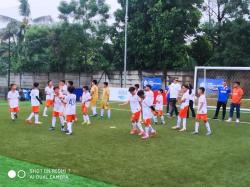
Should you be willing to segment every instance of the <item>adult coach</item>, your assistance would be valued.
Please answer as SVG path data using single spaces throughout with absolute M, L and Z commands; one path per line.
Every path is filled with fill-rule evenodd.
M 97 80 L 93 80 L 91 83 L 91 91 L 90 89 L 91 95 L 91 102 L 90 100 L 93 115 L 91 116 L 95 117 L 97 116 L 97 112 L 96 108 L 98 97 L 98 91 Z
M 216 89 L 213 91 L 218 91 L 218 96 L 216 109 L 213 119 L 218 119 L 218 116 L 221 106 L 223 110 L 222 113 L 222 120 L 225 120 L 226 110 L 226 108 L 229 96 L 231 92 L 231 88 L 229 88 L 226 81 L 223 81 L 222 86 L 220 86 Z
M 170 84 L 168 92 L 170 95 L 170 104 L 171 108 L 170 113 L 170 118 L 171 116 L 172 118 L 174 111 L 177 117 L 178 115 L 178 110 L 176 106 L 177 100 L 179 96 L 179 92 L 181 91 L 181 85 L 180 85 L 178 80 L 176 77 L 173 82 Z

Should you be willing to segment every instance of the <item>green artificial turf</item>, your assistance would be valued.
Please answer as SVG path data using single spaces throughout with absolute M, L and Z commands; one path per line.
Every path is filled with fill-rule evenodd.
M 156 137 L 146 141 L 141 140 L 138 136 L 133 136 L 129 135 L 130 125 L 130 114 L 127 107 L 122 108 L 112 102 L 111 107 L 116 109 L 112 111 L 112 120 L 107 119 L 101 120 L 97 118 L 92 119 L 92 126 L 81 126 L 80 107 L 78 109 L 79 113 L 78 115 L 79 121 L 74 127 L 74 134 L 70 137 L 60 132 L 58 127 L 54 133 L 47 130 L 50 126 L 51 117 L 47 118 L 41 118 L 43 125 L 36 126 L 32 125 L 27 125 L 24 121 L 30 112 L 30 106 L 26 103 L 21 103 L 21 112 L 17 121 L 13 122 L 9 119 L 8 106 L 4 103 L 0 105 L 0 130 L 1 138 L 0 155 L 44 166 L 50 168 L 67 168 L 71 173 L 91 179 L 118 186 L 135 187 L 140 187 L 183 186 L 187 187 L 200 186 L 237 186 L 241 187 L 250 185 L 250 161 L 249 157 L 250 147 L 250 125 L 245 123 L 237 125 L 234 123 L 229 123 L 218 121 L 210 121 L 213 133 L 210 137 L 205 137 L 205 129 L 202 124 L 200 135 L 196 136 L 190 135 L 194 127 L 194 119 L 188 119 L 188 132 L 181 133 L 171 130 L 177 119 L 167 119 L 165 126 L 155 126 L 158 133 Z M 241 120 L 246 122 L 250 122 L 249 113 L 243 113 Z M 78 178 L 69 181 L 70 186 L 77 186 Z M 15 161 L 9 165 L 15 166 Z M 39 181 L 32 185 L 37 186 Z M 0 177 L 5 182 L 6 178 Z M 2 176 L 1 167 L 0 163 L 0 172 Z M 212 113 L 208 114 L 211 118 Z M 27 164 L 26 168 L 30 168 Z M 5 168 L 9 169 L 6 165 Z

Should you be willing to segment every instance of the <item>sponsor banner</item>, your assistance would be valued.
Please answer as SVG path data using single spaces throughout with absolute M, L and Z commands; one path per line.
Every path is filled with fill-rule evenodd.
M 110 101 L 116 101 L 123 102 L 128 100 L 130 93 L 128 92 L 128 88 L 116 88 L 110 87 Z
M 161 77 L 143 77 L 143 79 L 142 83 L 143 87 L 144 87 L 149 84 L 150 85 L 152 86 L 152 90 L 158 90 L 162 88 L 162 81 Z

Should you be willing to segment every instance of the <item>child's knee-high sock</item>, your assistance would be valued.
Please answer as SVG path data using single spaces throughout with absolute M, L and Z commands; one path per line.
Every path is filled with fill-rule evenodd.
M 165 121 L 164 116 L 159 117 L 161 118 L 161 122 L 164 123 L 165 123 Z
M 64 127 L 64 125 L 65 121 L 63 116 L 61 116 L 59 117 L 61 126 Z
M 35 123 L 38 123 L 39 121 L 39 115 L 37 113 L 33 116 L 35 116 Z
M 178 115 L 177 123 L 177 127 L 180 128 L 181 123 L 181 119 Z
M 70 134 L 71 132 L 72 134 L 72 128 L 73 122 L 68 122 L 67 124 L 67 128 Z
M 183 121 L 183 129 L 186 129 L 186 124 L 187 118 L 184 118 Z
M 31 120 L 34 116 L 35 114 L 32 112 L 28 118 L 27 119 L 27 120 Z
M 55 127 L 56 125 L 56 117 L 52 117 L 52 127 Z
M 209 122 L 206 122 L 205 124 L 207 131 L 207 132 L 211 132 L 210 126 Z
M 149 127 L 147 125 L 145 128 L 145 135 L 148 136 L 149 136 Z
M 15 118 L 15 113 L 13 112 L 11 112 L 11 119 L 14 120 Z
M 83 114 L 83 121 L 86 122 L 87 120 L 86 121 L 86 116 L 87 115 Z
M 44 109 L 43 115 L 47 115 L 47 112 L 48 108 L 46 106 Z
M 153 120 L 156 124 L 158 122 L 157 117 L 157 115 L 155 115 L 153 116 Z
M 136 125 L 138 129 L 142 132 L 144 131 L 140 122 L 136 122 L 138 123 Z
M 112 110 L 108 109 L 107 113 L 108 115 L 109 120 L 111 117 L 111 111 Z
M 154 133 L 155 131 L 152 126 L 153 125 L 149 125 L 149 131 L 150 133 Z
M 199 129 L 199 122 L 196 122 L 195 125 L 195 132 L 198 133 Z
M 100 114 L 102 118 L 104 115 L 104 109 L 101 109 L 101 114 Z

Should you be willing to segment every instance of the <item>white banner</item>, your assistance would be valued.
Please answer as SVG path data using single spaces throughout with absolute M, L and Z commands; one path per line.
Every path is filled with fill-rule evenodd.
M 129 88 L 116 88 L 110 87 L 110 101 L 113 101 L 124 102 L 128 100 L 130 92 L 129 94 L 128 89 Z

